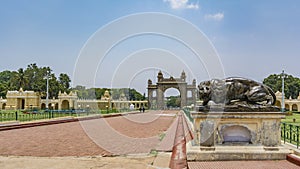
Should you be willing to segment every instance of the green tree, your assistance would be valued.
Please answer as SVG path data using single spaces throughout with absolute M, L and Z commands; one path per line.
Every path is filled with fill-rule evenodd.
M 14 90 L 14 89 L 13 85 L 14 86 L 12 82 L 13 77 L 15 76 L 13 72 L 6 70 L 7 71 L 0 72 L 0 97 L 5 98 L 6 96 L 6 94 L 8 90 Z
M 289 97 L 296 98 L 298 97 L 300 89 L 300 79 L 291 75 L 287 75 L 285 78 L 285 85 L 284 83 L 285 91 L 284 89 L 285 95 L 288 99 Z M 280 74 L 274 74 L 270 75 L 266 78 L 263 81 L 263 83 L 271 88 L 274 92 L 279 91 L 281 92 L 282 88 L 282 80 Z
M 32 90 L 41 94 L 42 98 L 46 98 L 46 79 L 45 77 L 49 76 L 49 96 L 50 98 L 55 97 L 59 96 L 58 95 L 59 90 L 69 92 L 70 88 L 70 84 L 71 80 L 67 74 L 61 73 L 58 79 L 57 79 L 55 75 L 52 71 L 50 67 L 38 67 L 36 63 L 32 63 L 34 64 L 29 64 L 26 69 L 20 68 L 16 71 L 6 71 L 0 72 L 0 96 L 5 97 L 8 90 L 17 90 L 21 87 L 25 90 Z
M 171 96 L 167 98 L 167 102 L 166 103 L 167 107 L 180 107 L 180 96 Z
M 14 74 L 12 78 L 12 82 L 15 84 L 16 88 L 16 89 L 23 88 L 25 90 L 27 90 L 28 81 L 28 77 L 26 75 L 23 68 L 19 68 L 17 72 L 15 73 Z
M 129 89 L 129 99 L 132 100 L 145 100 L 145 99 L 144 95 L 143 95 L 135 90 L 136 89 Z
M 72 90 L 77 92 L 77 94 L 78 98 L 82 99 L 87 98 L 88 94 L 88 93 L 85 86 L 78 85 L 74 88 L 72 88 Z
M 59 81 L 59 90 L 69 92 L 70 86 L 70 82 L 71 82 L 70 78 L 67 74 L 63 73 L 62 72 L 59 76 L 58 83 Z
M 33 64 L 28 65 L 25 71 L 25 73 L 28 78 L 29 84 L 27 88 L 25 89 L 32 90 L 38 92 L 39 92 L 44 95 L 46 90 L 46 80 L 45 78 L 47 74 L 52 71 L 51 70 L 49 67 L 43 67 L 39 68 L 35 63 Z

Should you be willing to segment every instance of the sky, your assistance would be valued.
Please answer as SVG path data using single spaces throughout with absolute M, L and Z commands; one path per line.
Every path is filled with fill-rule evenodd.
M 270 74 L 279 73 L 284 69 L 288 74 L 300 77 L 299 65 L 300 41 L 300 9 L 300 1 L 288 0 L 181 0 L 84 0 L 0 0 L 0 71 L 7 70 L 16 70 L 21 67 L 25 68 L 28 64 L 35 63 L 39 66 L 50 66 L 55 74 L 66 73 L 72 78 L 72 86 L 83 85 L 90 87 L 128 87 L 135 88 L 142 93 L 146 93 L 147 80 L 151 79 L 155 84 L 157 72 L 162 69 L 166 77 L 171 76 L 178 77 L 183 70 L 187 73 L 187 80 L 190 84 L 194 78 L 199 82 L 207 79 L 234 76 L 244 77 L 261 81 Z M 122 39 L 118 36 L 127 31 L 137 31 L 142 28 L 144 33 Z M 104 56 L 105 47 L 111 41 L 113 45 Z M 145 33 L 147 29 L 161 31 L 153 33 Z M 151 18 L 144 17 L 144 13 L 156 15 Z M 190 49 L 197 49 L 197 55 Z M 137 19 L 133 17 L 143 16 Z M 115 38 L 117 43 L 112 42 Z

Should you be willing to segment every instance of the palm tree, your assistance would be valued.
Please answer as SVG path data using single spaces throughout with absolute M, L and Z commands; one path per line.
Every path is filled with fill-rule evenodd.
M 70 88 L 70 82 L 71 82 L 70 78 L 67 74 L 61 73 L 59 76 L 60 89 L 61 91 L 65 91 L 68 92 Z
M 14 74 L 13 81 L 14 81 L 17 88 L 21 88 L 22 86 L 23 90 L 25 87 L 25 90 L 27 86 L 26 86 L 28 83 L 28 78 L 25 74 L 23 68 L 21 68 Z

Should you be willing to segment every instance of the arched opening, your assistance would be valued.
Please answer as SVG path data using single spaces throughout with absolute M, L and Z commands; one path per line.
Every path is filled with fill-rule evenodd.
M 45 109 L 46 108 L 46 104 L 44 103 L 41 104 L 41 109 Z
M 153 91 L 152 96 L 154 99 L 156 96 L 156 91 Z
M 188 90 L 187 93 L 187 98 L 192 98 L 192 91 Z
M 69 108 L 69 101 L 67 100 L 63 100 L 61 105 L 61 109 L 64 110 L 70 109 Z
M 22 109 L 25 109 L 25 99 L 21 99 L 21 107 L 18 108 Z
M 18 97 L 17 102 L 17 109 L 24 109 L 25 107 L 25 99 L 19 99 Z
M 151 98 L 151 94 L 148 99 L 150 100 L 148 100 L 150 105 L 151 105 L 151 109 L 157 109 L 157 97 L 156 99 L 157 95 L 157 91 L 155 89 L 152 93 L 152 97 Z
M 112 108 L 115 108 L 115 104 L 113 103 L 111 104 Z
M 228 126 L 223 128 L 221 131 L 223 138 L 223 143 L 229 143 L 238 142 L 251 143 L 251 133 L 249 129 L 243 126 L 235 125 L 231 126 Z
M 179 90 L 175 88 L 167 88 L 169 89 L 165 90 L 164 95 L 164 105 L 165 105 L 164 107 L 168 109 L 177 109 L 181 107 L 181 98 Z
M 280 108 L 281 108 L 281 102 L 278 100 L 276 100 L 275 105 L 276 106 Z
M 285 109 L 286 111 L 290 111 L 290 108 L 288 104 L 285 104 Z
M 55 106 L 55 110 L 58 110 L 58 103 L 56 103 Z
M 54 107 L 53 108 L 51 103 L 49 103 L 48 106 L 49 109 L 53 109 Z
M 6 103 L 3 103 L 2 106 L 2 110 L 4 110 L 6 106 Z
M 292 111 L 298 111 L 298 106 L 295 104 L 293 104 L 292 107 Z

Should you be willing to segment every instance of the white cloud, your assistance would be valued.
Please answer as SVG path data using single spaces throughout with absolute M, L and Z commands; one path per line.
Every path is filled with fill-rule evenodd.
M 205 17 L 206 20 L 210 20 L 221 21 L 224 17 L 224 13 L 218 13 L 214 14 L 206 14 Z
M 199 7 L 198 3 L 189 3 L 189 0 L 163 0 L 164 2 L 168 2 L 170 5 L 172 9 L 199 9 Z

